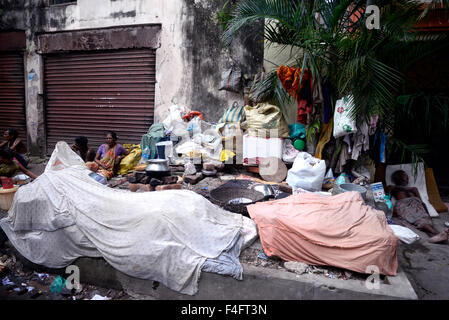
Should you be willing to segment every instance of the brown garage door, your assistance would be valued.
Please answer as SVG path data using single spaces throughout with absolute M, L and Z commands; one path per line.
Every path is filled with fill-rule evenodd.
M 51 152 L 57 142 L 63 140 L 71 143 L 76 136 L 83 135 L 89 139 L 89 145 L 95 148 L 104 143 L 106 131 L 113 130 L 118 134 L 120 143 L 140 143 L 142 135 L 146 133 L 153 122 L 154 108 L 155 74 L 155 50 L 148 49 L 126 50 L 99 52 L 68 53 L 45 56 L 45 63 L 46 121 L 47 135 L 47 153 Z
M 0 53 L 0 134 L 0 140 L 2 140 L 3 134 L 3 130 L 7 128 L 14 128 L 18 130 L 21 138 L 26 142 L 26 119 L 25 110 L 24 87 L 24 70 L 23 53 Z

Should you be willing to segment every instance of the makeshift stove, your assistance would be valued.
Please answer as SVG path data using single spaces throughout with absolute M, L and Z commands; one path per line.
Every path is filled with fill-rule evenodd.
M 257 202 L 283 198 L 290 195 L 290 194 L 281 191 L 278 186 L 270 186 L 252 181 L 248 180 L 232 180 L 215 189 L 210 192 L 210 201 L 226 210 L 248 216 L 247 206 Z
M 129 186 L 130 191 L 135 192 L 138 190 L 145 191 L 154 191 L 176 189 L 182 189 L 182 185 L 179 181 L 180 177 L 176 175 L 172 175 L 172 171 L 168 164 L 168 160 L 162 159 L 152 159 L 144 171 L 136 171 L 132 176 L 128 178 Z

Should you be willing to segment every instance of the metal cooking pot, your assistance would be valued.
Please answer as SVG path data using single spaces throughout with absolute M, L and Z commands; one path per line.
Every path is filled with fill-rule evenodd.
M 168 159 L 151 159 L 147 161 L 149 163 L 145 170 L 147 175 L 151 177 L 161 177 L 166 176 L 170 174 L 170 169 L 168 163 Z
M 265 199 L 273 198 L 275 195 L 275 193 L 270 185 L 264 184 L 256 184 L 251 187 L 251 189 L 259 192 L 265 195 Z

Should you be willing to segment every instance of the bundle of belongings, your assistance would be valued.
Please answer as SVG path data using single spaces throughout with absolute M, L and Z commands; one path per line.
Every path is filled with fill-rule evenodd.
M 184 164 L 192 158 L 210 161 L 215 163 L 219 162 L 220 156 L 222 152 L 222 138 L 219 132 L 209 123 L 205 121 L 203 115 L 197 111 L 192 111 L 188 108 L 184 106 L 173 105 L 169 109 L 169 114 L 161 124 L 165 130 L 166 135 L 171 137 L 171 141 L 174 141 L 174 154 L 171 163 L 176 164 Z
M 325 196 L 313 193 L 296 194 L 280 200 L 257 203 L 247 207 L 250 217 L 256 222 L 264 251 L 267 256 L 277 256 L 286 261 L 298 261 L 313 265 L 326 265 L 338 267 L 361 273 L 367 273 L 367 267 L 376 265 L 382 275 L 396 275 L 398 265 L 396 253 L 396 248 L 398 239 L 388 225 L 384 213 L 365 204 L 360 194 L 356 192 L 347 192 L 334 196 Z
M 53 268 L 65 267 L 80 257 L 102 257 L 117 270 L 134 277 L 158 281 L 173 290 L 192 295 L 197 292 L 199 276 L 202 270 L 231 276 L 242 280 L 242 269 L 238 257 L 242 249 L 257 236 L 255 224 L 248 218 L 225 211 L 194 192 L 183 190 L 173 190 L 157 192 L 135 193 L 109 188 L 91 178 L 84 162 L 65 142 L 58 142 L 43 174 L 32 183 L 18 189 L 8 216 L 0 221 L 0 225 L 16 249 L 25 257 L 35 263 Z

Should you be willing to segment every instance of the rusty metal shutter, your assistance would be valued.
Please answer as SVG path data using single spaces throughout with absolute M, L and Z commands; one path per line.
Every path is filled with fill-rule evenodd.
M 104 143 L 106 131 L 111 130 L 115 131 L 119 137 L 119 143 L 140 143 L 142 135 L 146 133 L 153 122 L 154 110 L 155 70 L 155 50 L 150 49 L 95 52 L 67 53 L 45 56 L 45 65 L 44 69 L 46 101 L 47 154 L 51 152 L 57 142 L 63 140 L 71 144 L 76 136 L 83 135 L 89 139 L 89 145 L 94 148 Z
M 26 117 L 25 110 L 24 87 L 24 66 L 23 53 L 19 52 L 13 52 L 9 53 L 0 53 L 0 131 L 1 129 L 0 135 L 3 136 L 3 130 L 7 128 L 16 128 L 19 132 L 19 137 L 26 142 Z

